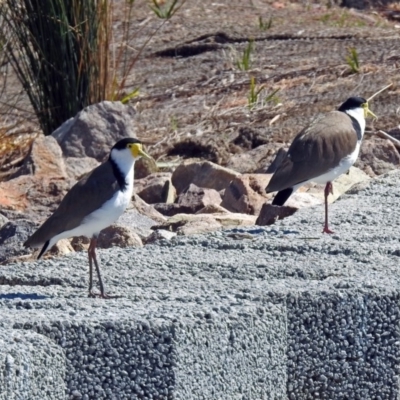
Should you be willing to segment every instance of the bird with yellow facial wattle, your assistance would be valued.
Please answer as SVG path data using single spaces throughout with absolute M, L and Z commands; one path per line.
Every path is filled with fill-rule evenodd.
M 89 265 L 89 297 L 96 297 L 109 298 L 114 297 L 105 293 L 95 249 L 99 232 L 114 223 L 124 212 L 132 197 L 134 181 L 134 167 L 135 161 L 142 157 L 151 158 L 144 151 L 141 142 L 134 138 L 125 138 L 120 140 L 112 147 L 108 160 L 94 169 L 74 185 L 65 196 L 56 210 L 24 244 L 25 247 L 37 248 L 42 247 L 38 256 L 38 260 L 60 239 L 78 236 L 85 236 L 91 239 L 88 251 Z M 96 269 L 100 288 L 100 293 L 93 292 L 93 263 Z
M 333 192 L 332 181 L 349 170 L 357 159 L 364 134 L 367 116 L 377 117 L 369 110 L 368 101 L 361 97 L 349 97 L 338 109 L 318 118 L 296 136 L 291 144 L 285 157 L 273 175 L 266 189 L 266 193 L 277 192 L 271 204 L 282 206 L 297 189 L 309 182 L 325 184 L 324 196 L 325 200 L 325 221 L 323 233 L 333 233 L 328 227 L 328 196 Z

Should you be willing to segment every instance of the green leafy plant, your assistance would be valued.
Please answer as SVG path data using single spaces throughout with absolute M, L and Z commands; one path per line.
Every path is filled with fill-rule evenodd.
M 161 2 L 157 0 L 152 0 L 153 6 L 149 6 L 157 16 L 158 17 L 162 19 L 170 19 L 176 12 L 180 7 L 177 6 L 178 2 L 178 0 L 173 0 L 170 2 L 165 3 L 167 4 L 161 4 Z
M 241 59 L 237 61 L 236 66 L 241 70 L 246 71 L 250 69 L 251 60 L 251 56 L 254 46 L 254 40 L 250 39 L 247 46 L 246 47 L 243 52 Z
M 254 77 L 250 77 L 250 88 L 248 96 L 248 105 L 251 109 L 252 108 L 256 105 L 259 99 L 259 96 L 263 89 L 264 89 L 264 85 L 262 85 L 258 87 L 256 85 L 256 81 Z
M 258 19 L 259 25 L 259 29 L 263 31 L 264 31 L 268 30 L 272 28 L 272 20 L 271 16 L 268 20 L 269 21 L 264 22 L 262 17 L 260 15 Z
M 279 98 L 276 94 L 278 93 L 280 89 L 276 89 L 276 90 L 272 92 L 272 93 L 268 95 L 264 98 L 264 102 L 268 103 L 269 102 L 274 102 L 275 104 L 279 103 L 280 99 Z
M 348 50 L 348 54 L 346 57 L 346 61 L 351 70 L 352 73 L 358 73 L 360 69 L 358 54 L 357 50 L 354 48 L 349 48 Z
M 248 105 L 251 110 L 260 100 L 260 97 L 263 90 L 264 90 L 265 86 L 264 84 L 259 86 L 256 85 L 256 81 L 254 77 L 250 77 L 250 86 L 248 96 Z M 279 91 L 281 89 L 277 89 L 262 99 L 262 103 L 266 103 L 271 102 L 278 103 L 280 99 L 276 95 Z

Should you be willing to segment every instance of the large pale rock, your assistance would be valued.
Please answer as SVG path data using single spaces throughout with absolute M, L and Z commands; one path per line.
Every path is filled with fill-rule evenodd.
M 172 178 L 172 182 L 178 193 L 179 194 L 186 190 L 189 186 L 192 183 L 199 187 L 214 189 L 218 191 L 225 189 L 234 178 L 240 174 L 238 173 L 208 161 L 204 161 L 202 162 L 185 162 L 178 166 L 173 173 Z
M 141 215 L 146 217 L 158 223 L 162 223 L 162 222 L 166 221 L 166 218 L 156 210 L 153 206 L 148 204 L 138 196 L 134 193 L 131 203 L 128 207 L 127 211 L 117 220 L 121 223 L 124 217 L 130 212 L 134 210 Z
M 135 131 L 135 110 L 131 107 L 118 102 L 105 101 L 100 103 L 88 106 L 78 113 L 75 117 L 68 120 L 51 134 L 57 141 L 61 147 L 65 157 L 92 157 L 101 162 L 109 154 L 110 148 L 114 145 L 116 141 L 125 137 L 134 137 Z
M 0 214 L 0 228 L 1 228 L 9 221 L 7 217 L 2 214 Z
M 171 179 L 171 173 L 155 173 L 144 178 L 135 180 L 135 193 L 144 200 L 147 204 L 162 203 L 173 203 L 176 198 L 176 191 L 172 184 Z
M 159 229 L 157 230 L 152 232 L 152 234 L 145 239 L 144 242 L 146 244 L 151 244 L 156 243 L 160 241 L 165 240 L 169 241 L 177 235 L 177 233 L 176 232 L 172 232 L 164 229 Z
M 63 159 L 61 149 L 53 137 L 39 137 L 33 141 L 31 149 L 25 160 L 23 165 L 14 178 L 4 182 L 0 182 L 0 209 L 4 209 L 46 215 L 56 207 L 69 188 L 72 182 L 68 179 Z
M 400 163 L 400 155 L 393 143 L 386 139 L 376 137 L 372 137 L 371 139 L 363 141 L 360 151 L 360 154 L 355 166 L 365 171 L 368 175 L 372 177 L 383 174 L 399 167 Z
M 299 188 L 296 192 L 291 195 L 285 204 L 285 206 L 293 207 L 299 209 L 301 208 L 315 206 L 324 202 L 324 191 L 325 185 L 321 184 L 316 184 L 311 182 Z M 350 169 L 347 174 L 343 174 L 333 181 L 333 194 L 330 194 L 328 198 L 328 202 L 331 203 L 337 200 L 342 194 L 347 192 L 352 186 L 370 179 L 370 177 L 363 171 L 353 166 Z M 274 197 L 275 193 L 271 195 Z
M 24 175 L 6 182 L 0 182 L 0 209 L 18 211 L 34 215 L 47 216 L 53 211 L 61 201 L 71 185 L 65 178 L 54 177 L 35 177 Z
M 164 223 L 161 225 L 153 227 L 153 229 L 163 229 L 175 232 L 181 235 L 196 234 L 214 231 L 223 227 L 244 226 L 254 225 L 257 217 L 244 214 L 234 213 L 223 213 L 219 214 L 178 214 L 171 217 Z
M 66 177 L 66 169 L 62 155 L 62 151 L 56 140 L 50 136 L 40 136 L 33 141 L 28 155 L 25 159 L 23 165 L 17 173 L 16 176 L 27 175 L 50 177 Z
M 230 211 L 226 209 L 219 205 L 214 204 L 210 204 L 208 205 L 196 212 L 196 214 L 227 214 L 231 213 Z
M 265 203 L 274 196 L 265 192 L 265 189 L 272 175 L 262 174 L 243 174 L 234 178 L 224 192 L 223 199 L 221 206 L 232 212 L 245 213 L 245 214 L 258 215 L 264 203 Z
M 205 218 L 195 221 L 187 221 L 184 225 L 180 226 L 175 230 L 178 235 L 189 235 L 200 234 L 217 231 L 222 228 L 222 225 L 216 220 L 212 218 Z
M 95 168 L 100 164 L 95 158 L 87 157 L 67 157 L 65 160 L 66 171 L 68 176 L 72 179 L 77 181 L 81 179 L 85 175 L 91 171 Z
M 200 188 L 194 184 L 190 184 L 189 188 L 185 192 L 180 194 L 177 200 L 178 204 L 189 209 L 194 213 L 208 205 L 219 205 L 222 201 L 220 194 L 216 190 L 207 188 Z
M 118 224 L 114 224 L 101 231 L 96 245 L 100 248 L 108 248 L 116 246 L 123 248 L 126 247 L 142 247 L 143 245 L 141 238 L 130 228 Z
M 58 258 L 62 256 L 63 256 L 75 251 L 74 247 L 71 243 L 71 239 L 69 239 L 65 238 L 60 240 L 54 245 L 52 247 L 44 256 L 44 258 Z M 35 253 L 35 256 L 37 256 L 40 250 L 39 248 Z
M 219 205 L 222 200 L 220 195 L 215 189 L 200 188 L 193 184 L 191 184 L 186 191 L 178 196 L 177 203 L 169 204 L 161 203 L 153 205 L 158 211 L 164 215 L 171 216 L 178 214 L 193 214 L 207 206 L 212 205 Z
M 333 194 L 330 194 L 328 198 L 329 203 L 336 201 L 341 195 L 349 190 L 355 184 L 369 180 L 370 178 L 365 172 L 356 167 L 351 167 L 347 174 L 343 174 L 333 181 Z M 324 191 L 325 185 L 311 183 L 303 188 L 305 194 L 312 195 L 314 198 L 318 199 L 321 204 L 324 200 Z M 286 205 L 296 206 L 288 201 Z M 312 205 L 317 203 L 313 203 Z

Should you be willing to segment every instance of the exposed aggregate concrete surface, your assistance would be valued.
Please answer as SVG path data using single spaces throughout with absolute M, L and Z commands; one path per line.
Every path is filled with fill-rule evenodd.
M 205 235 L 181 237 L 140 248 L 99 250 L 106 289 L 122 298 L 107 300 L 87 298 L 87 255 L 80 253 L 58 259 L 0 267 L 0 339 L 4 343 L 0 348 L 0 370 L 5 371 L 8 353 L 24 352 L 30 342 L 25 338 L 18 347 L 11 339 L 13 335 L 30 333 L 44 339 L 35 341 L 37 360 L 29 371 L 48 369 L 54 383 L 52 389 L 43 379 L 43 399 L 59 399 L 62 390 L 66 399 L 236 399 L 247 400 L 270 399 L 399 399 L 400 291 L 399 255 L 400 219 L 400 172 L 394 172 L 355 187 L 330 207 L 331 227 L 337 234 L 322 235 L 323 206 L 305 209 L 273 226 L 226 230 Z M 6 398 L 4 392 L 7 388 L 1 385 L 0 399 Z M 20 381 L 27 391 L 34 390 L 24 381 Z

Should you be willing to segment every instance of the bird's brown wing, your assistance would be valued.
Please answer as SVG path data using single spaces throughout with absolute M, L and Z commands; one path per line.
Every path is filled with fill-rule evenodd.
M 342 159 L 354 151 L 357 144 L 357 133 L 354 129 L 351 118 L 346 114 L 338 111 L 334 111 L 317 120 L 298 134 L 293 141 L 285 158 L 271 179 L 266 189 L 267 193 L 283 190 L 312 179 L 322 175 L 338 165 Z
M 57 209 L 43 224 L 23 245 L 27 247 L 37 247 L 43 244 L 48 240 L 61 233 L 75 228 L 79 226 L 84 218 L 92 212 L 99 208 L 119 190 L 119 186 L 112 169 L 111 163 L 108 161 L 96 168 L 74 185 L 65 196 Z

